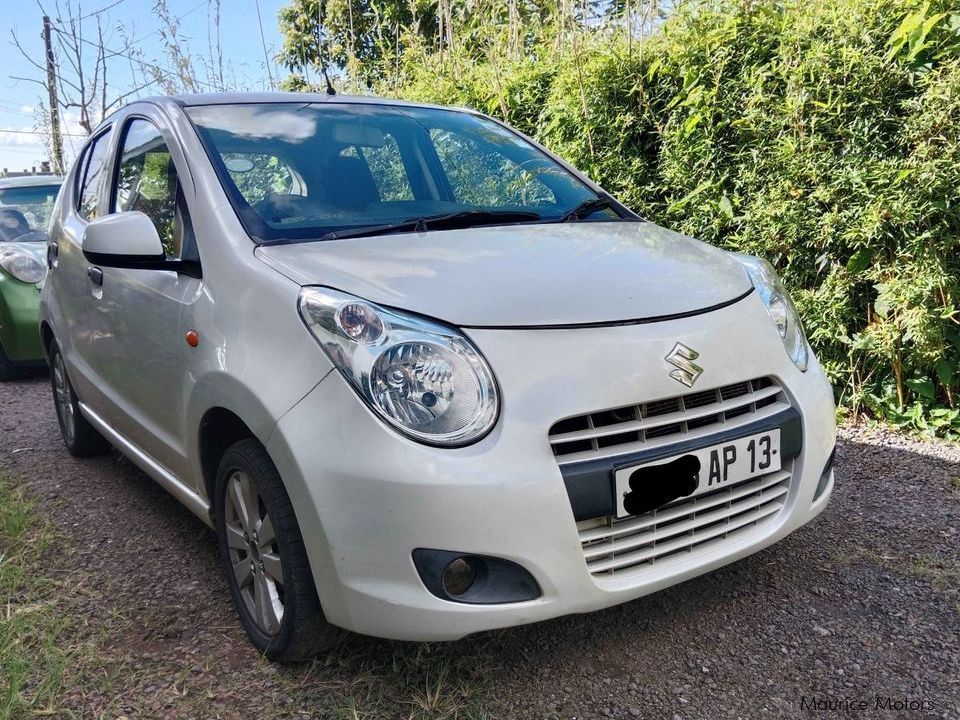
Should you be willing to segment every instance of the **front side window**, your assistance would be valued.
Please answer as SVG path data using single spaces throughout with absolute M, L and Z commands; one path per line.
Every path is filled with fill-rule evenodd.
M 159 131 L 150 121 L 134 118 L 126 127 L 121 150 L 115 191 L 113 197 L 113 212 L 140 211 L 147 215 L 156 228 L 168 259 L 177 259 L 181 256 L 182 234 L 178 211 L 178 176 L 167 145 Z
M 463 111 L 355 103 L 255 103 L 188 107 L 186 112 L 195 126 L 229 196 L 251 236 L 261 241 L 315 240 L 329 233 L 465 214 L 469 217 L 463 227 L 498 223 L 556 221 L 597 195 L 584 182 L 518 135 L 492 121 Z M 621 219 L 619 214 L 607 211 L 590 219 Z
M 80 215 L 88 220 L 95 220 L 99 213 L 101 191 L 109 147 L 109 131 L 95 138 L 84 154 L 82 170 L 82 179 L 79 185 L 79 200 L 78 211 Z
M 46 241 L 46 229 L 60 185 L 56 183 L 47 185 L 34 185 L 18 187 L 11 187 L 0 189 L 0 242 L 9 241 L 25 242 L 30 241 Z

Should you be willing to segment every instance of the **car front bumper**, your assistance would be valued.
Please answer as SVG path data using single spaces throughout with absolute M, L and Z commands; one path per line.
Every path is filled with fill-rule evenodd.
M 9 360 L 16 363 L 31 364 L 44 364 L 44 356 L 39 331 L 39 293 L 36 285 L 23 283 L 12 278 L 0 269 L 0 346 Z
M 803 374 L 789 360 L 759 298 L 754 293 L 738 303 L 710 313 L 664 322 L 609 327 L 562 329 L 468 330 L 498 377 L 502 394 L 501 417 L 490 435 L 472 446 L 456 449 L 431 448 L 403 438 L 372 415 L 342 378 L 332 372 L 280 420 L 267 444 L 295 506 L 324 611 L 331 623 L 366 634 L 403 640 L 452 640 L 475 632 L 596 610 L 628 601 L 714 569 L 762 549 L 814 518 L 827 505 L 832 489 L 832 475 L 820 483 L 835 443 L 833 392 L 815 359 Z M 717 388 L 752 378 L 775 377 L 799 418 L 802 439 L 780 511 L 765 521 L 721 540 L 647 565 L 603 575 L 591 574 L 561 469 L 548 441 L 548 429 L 561 418 L 691 393 L 670 376 L 664 358 L 678 341 L 698 350 L 703 372 L 696 389 Z M 411 557 L 419 547 L 498 557 L 517 563 L 531 574 L 543 592 L 538 599 L 514 603 L 478 605 L 444 600 L 428 592 Z M 701 445 L 712 445 L 709 429 Z

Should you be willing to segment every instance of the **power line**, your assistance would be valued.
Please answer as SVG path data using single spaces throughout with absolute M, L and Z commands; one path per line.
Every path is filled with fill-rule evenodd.
M 72 21 L 80 21 L 102 14 L 126 1 L 127 0 L 115 0 L 115 1 L 107 5 L 96 10 L 76 18 L 71 18 Z
M 4 129 L 0 128 L 0 133 L 24 134 L 31 135 L 45 135 L 46 133 L 34 130 L 12 129 Z M 64 133 L 60 133 L 65 136 L 80 137 L 88 137 L 88 134 Z

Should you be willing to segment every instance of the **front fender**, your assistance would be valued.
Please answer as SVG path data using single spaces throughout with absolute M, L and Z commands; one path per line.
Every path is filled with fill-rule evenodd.
M 229 411 L 241 419 L 260 442 L 266 447 L 277 421 L 261 399 L 238 379 L 224 372 L 211 372 L 198 379 L 193 386 L 186 408 L 186 425 L 191 441 L 187 445 L 190 465 L 196 490 L 207 502 L 212 504 L 204 482 L 200 438 L 201 425 L 204 417 L 212 409 L 221 408 Z

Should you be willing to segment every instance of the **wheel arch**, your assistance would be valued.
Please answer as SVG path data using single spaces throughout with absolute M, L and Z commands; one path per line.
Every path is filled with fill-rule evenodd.
M 228 448 L 235 443 L 245 439 L 253 438 L 263 443 L 244 420 L 235 412 L 225 407 L 215 406 L 207 410 L 201 418 L 198 429 L 198 454 L 204 491 L 212 507 L 217 470 L 221 459 Z
M 187 405 L 186 420 L 191 449 L 191 462 L 197 490 L 204 495 L 212 508 L 217 469 L 224 451 L 234 443 L 247 438 L 255 438 L 266 448 L 275 427 L 277 418 L 264 401 L 240 380 L 225 372 L 214 372 L 203 375 L 192 388 Z
M 40 324 L 40 330 L 41 344 L 46 358 L 49 364 L 50 348 L 55 339 L 54 333 L 52 328 L 46 320 L 42 320 Z

